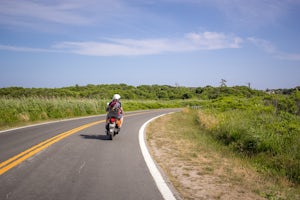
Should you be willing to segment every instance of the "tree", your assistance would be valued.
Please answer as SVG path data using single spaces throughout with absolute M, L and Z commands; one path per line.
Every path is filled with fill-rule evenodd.
M 221 79 L 221 83 L 220 81 L 221 85 L 219 86 L 223 87 L 226 87 L 227 86 L 226 83 L 227 81 L 225 79 Z

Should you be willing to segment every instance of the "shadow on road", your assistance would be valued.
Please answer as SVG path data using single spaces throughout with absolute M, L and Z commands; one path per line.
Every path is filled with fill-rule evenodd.
M 108 136 L 106 135 L 89 135 L 81 134 L 79 135 L 85 139 L 93 139 L 106 140 L 110 140 Z

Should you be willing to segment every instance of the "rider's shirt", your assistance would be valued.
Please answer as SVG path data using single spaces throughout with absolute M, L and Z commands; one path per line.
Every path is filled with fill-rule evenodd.
M 121 102 L 117 101 L 114 101 L 110 102 L 107 109 L 108 113 L 109 116 L 111 117 L 120 118 L 122 117 Z

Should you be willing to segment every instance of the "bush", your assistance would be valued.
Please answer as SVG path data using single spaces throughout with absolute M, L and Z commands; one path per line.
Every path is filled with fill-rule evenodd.
M 209 135 L 238 154 L 247 157 L 252 158 L 254 162 L 258 162 L 260 166 L 264 166 L 271 171 L 278 174 L 282 174 L 294 182 L 300 184 L 300 125 L 300 120 L 299 116 L 293 115 L 286 109 L 279 111 L 271 105 L 266 105 L 262 99 L 246 99 L 234 97 L 225 97 L 213 100 L 210 103 L 206 101 L 203 107 L 204 111 L 199 111 L 206 114 L 200 114 L 202 116 L 199 120 L 199 113 L 197 115 L 200 127 Z M 202 124 L 207 124 L 207 119 L 204 118 L 215 118 L 215 120 L 209 120 L 217 122 L 213 127 L 208 128 Z

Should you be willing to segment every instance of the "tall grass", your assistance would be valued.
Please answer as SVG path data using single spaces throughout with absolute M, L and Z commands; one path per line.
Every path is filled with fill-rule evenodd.
M 239 99 L 231 97 L 217 100 L 207 103 L 204 110 L 198 111 L 197 116 L 197 121 L 204 132 L 212 137 L 238 154 L 245 157 L 250 158 L 257 165 L 258 169 L 275 175 L 284 176 L 294 183 L 299 184 L 300 180 L 300 117 L 287 112 L 282 111 L 278 112 L 277 108 L 270 105 L 265 105 L 264 101 L 260 99 Z
M 102 100 L 101 101 L 93 99 L 85 99 L 63 98 L 48 98 L 31 97 L 27 98 L 0 98 L 0 127 L 8 127 L 16 125 L 22 123 L 53 119 L 69 118 L 73 117 L 103 113 L 105 112 L 106 101 Z
M 197 100 L 124 100 L 122 105 L 123 105 L 125 111 L 141 110 L 152 109 L 171 108 L 176 108 L 190 106 L 196 105 L 200 105 L 202 104 L 201 101 Z
M 106 105 L 110 100 L 103 99 L 73 98 L 61 98 L 57 97 L 53 98 L 37 97 L 30 97 L 14 98 L 0 97 L 0 129 L 2 129 L 38 121 L 47 120 L 67 118 L 82 116 L 102 114 L 105 113 Z M 125 112 L 129 111 L 147 109 L 172 108 L 176 107 L 180 107 L 195 104 L 195 101 L 189 100 L 163 100 L 159 101 L 151 100 L 124 100 L 122 101 Z

